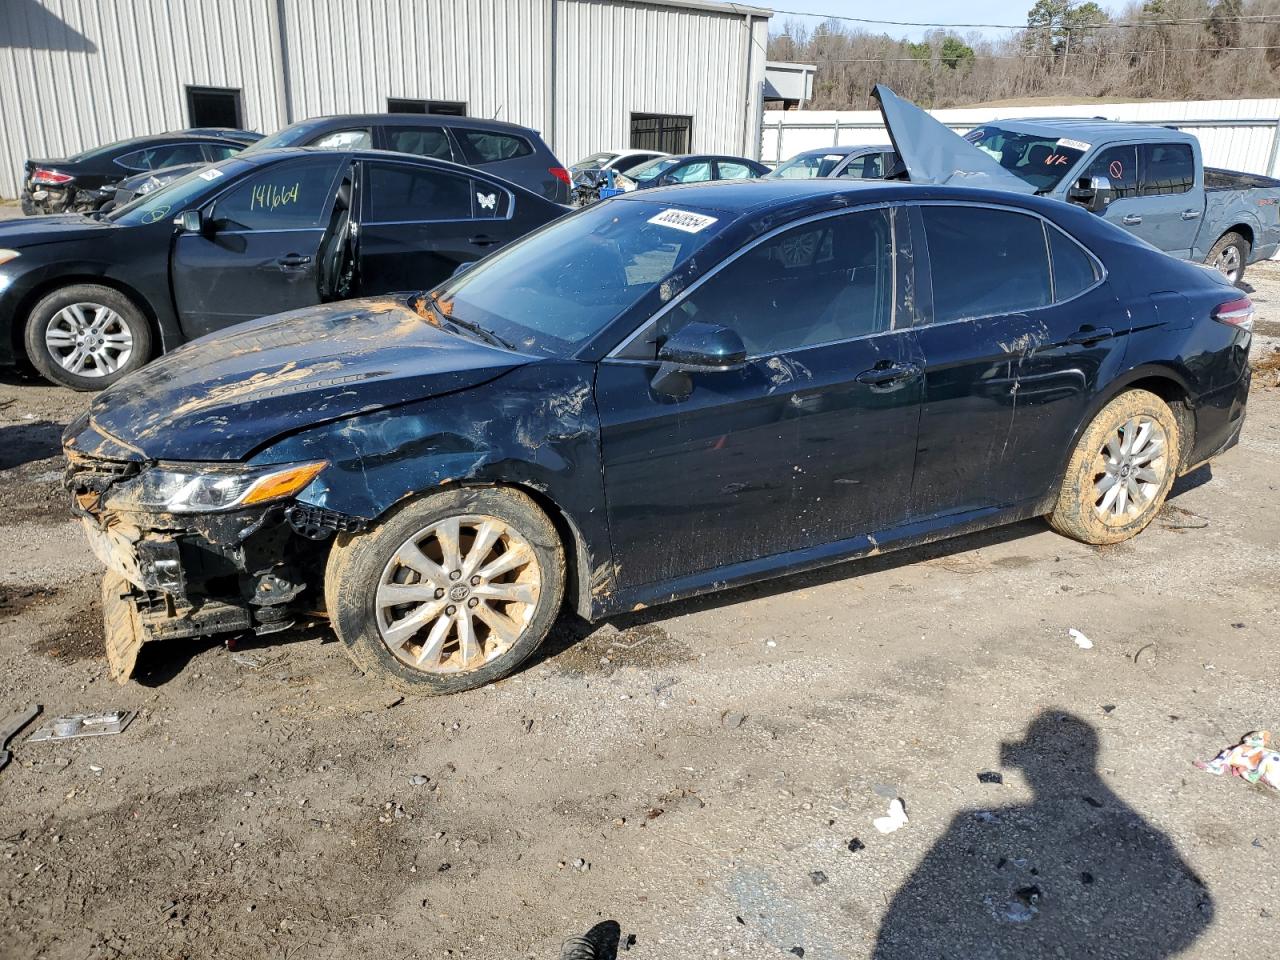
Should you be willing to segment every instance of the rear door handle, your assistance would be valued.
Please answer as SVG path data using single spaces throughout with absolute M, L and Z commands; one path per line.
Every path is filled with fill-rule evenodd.
M 1195 210 L 1184 210 L 1181 214 L 1181 219 L 1187 221 L 1198 219 L 1201 215 L 1201 211 Z
M 1088 345 L 1106 339 L 1114 337 L 1114 331 L 1106 326 L 1099 328 L 1083 328 L 1068 336 L 1065 343 L 1075 345 Z
M 500 243 L 501 241 L 489 237 L 485 235 L 479 235 L 474 237 L 469 238 L 468 242 L 475 246 L 484 247 Z
M 1139 225 L 1142 223 L 1142 216 L 1134 214 L 1125 215 L 1121 220 L 1122 224 L 1130 226 Z
M 312 263 L 312 257 L 295 254 L 290 254 L 280 258 L 276 261 L 278 265 L 285 267 L 300 267 Z
M 903 364 L 895 363 L 883 366 L 877 366 L 857 374 L 855 378 L 857 382 L 872 386 L 883 386 L 916 376 L 919 372 L 919 367 L 914 364 L 907 363 Z

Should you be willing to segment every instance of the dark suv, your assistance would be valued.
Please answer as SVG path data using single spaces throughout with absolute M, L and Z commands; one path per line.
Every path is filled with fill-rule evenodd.
M 486 169 L 486 171 L 515 183 L 562 205 L 570 202 L 571 176 L 534 129 L 499 121 L 454 116 L 409 114 L 369 114 L 321 117 L 296 122 L 259 141 L 252 149 L 294 146 L 307 146 L 349 149 L 378 149 L 409 153 Z

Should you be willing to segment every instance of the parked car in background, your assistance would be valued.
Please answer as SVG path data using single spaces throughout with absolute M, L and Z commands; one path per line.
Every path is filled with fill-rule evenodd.
M 175 165 L 133 175 L 115 183 L 104 186 L 104 191 L 114 191 L 111 197 L 99 209 L 104 213 L 125 205 L 137 198 L 207 165 L 204 161 Z
M 858 145 L 825 147 L 801 152 L 776 167 L 767 175 L 771 178 L 790 179 L 802 179 L 840 177 L 855 179 L 882 179 L 890 176 L 899 162 L 892 145 Z
M 598 152 L 580 160 L 569 167 L 572 180 L 576 183 L 582 174 L 595 174 L 603 170 L 611 169 L 619 173 L 626 173 L 640 164 L 669 155 L 665 152 L 659 151 L 635 149 L 617 149 Z
M 126 678 L 141 641 L 253 630 L 266 635 L 323 610 L 359 669 L 408 691 L 448 694 L 506 676 L 542 643 L 563 605 L 589 619 L 1037 516 L 1084 543 L 1116 543 L 1138 534 L 1159 511 L 1175 478 L 1238 442 L 1248 394 L 1251 303 L 1217 274 L 1170 258 L 1078 207 L 1010 192 L 826 179 L 776 180 L 637 192 L 588 208 L 538 231 L 433 290 L 319 307 L 260 320 L 170 355 L 105 391 L 64 434 L 72 505 L 107 573 L 103 597 L 112 675 Z
M 568 204 L 571 196 L 571 176 L 534 129 L 500 121 L 448 115 L 394 114 L 369 114 L 320 117 L 296 122 L 259 141 L 253 150 L 306 146 L 343 149 L 378 149 L 412 154 L 484 169 L 491 174 L 517 184 L 558 204 Z
M 194 128 L 189 130 L 122 140 L 63 159 L 30 159 L 26 161 L 21 202 L 23 213 L 28 215 L 67 212 L 93 212 L 115 197 L 115 182 L 123 178 L 177 164 L 215 162 L 237 154 L 263 135 L 250 131 L 216 128 Z
M 618 187 L 624 192 L 661 186 L 722 180 L 754 179 L 769 173 L 769 168 L 760 162 L 743 157 L 697 154 L 681 155 L 670 155 L 654 159 L 635 167 L 627 174 L 615 177 Z
M 481 170 L 427 158 L 365 150 L 342 152 L 289 148 L 249 152 L 198 170 L 104 216 L 66 215 L 0 223 L 0 361 L 11 361 L 20 349 L 49 380 L 79 389 L 99 389 L 187 340 L 264 315 L 357 295 L 431 287 L 457 270 L 567 211 L 544 197 Z
M 1211 265 L 1234 283 L 1241 281 L 1247 264 L 1271 257 L 1280 247 L 1280 179 L 1204 167 L 1197 137 L 1165 127 L 1094 119 L 1040 119 L 997 121 L 970 130 L 963 138 L 880 84 L 873 91 L 910 179 L 920 184 L 958 182 L 1050 197 L 1084 207 L 1175 257 Z

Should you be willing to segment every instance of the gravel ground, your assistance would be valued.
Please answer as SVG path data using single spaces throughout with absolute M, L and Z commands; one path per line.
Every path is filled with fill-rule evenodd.
M 57 437 L 87 398 L 10 375 L 0 387 L 0 713 L 35 700 L 49 716 L 127 707 L 140 713 L 123 736 L 49 744 L 15 742 L 14 760 L 0 775 L 0 956 L 21 958 L 174 957 L 558 957 L 562 941 L 594 928 L 604 955 L 643 958 L 1224 957 L 1255 957 L 1274 941 L 1280 904 L 1280 795 L 1192 767 L 1255 728 L 1280 728 L 1277 486 L 1280 482 L 1280 267 L 1251 270 L 1261 317 L 1253 355 L 1273 365 L 1257 375 L 1243 443 L 1181 483 L 1161 518 L 1133 542 L 1098 550 L 1058 537 L 1037 521 L 590 625 L 566 619 L 535 663 L 499 685 L 451 698 L 407 701 L 357 673 L 328 630 L 313 627 L 270 644 L 170 643 L 144 647 L 138 680 L 120 688 L 106 678 L 98 599 L 99 570 L 63 504 Z M 886 835 L 873 825 L 898 795 L 910 822 Z M 1073 626 L 1094 640 L 1087 651 L 1067 636 Z

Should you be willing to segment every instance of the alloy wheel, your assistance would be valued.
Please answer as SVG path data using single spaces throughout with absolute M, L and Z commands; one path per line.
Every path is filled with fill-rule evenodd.
M 90 378 L 104 377 L 116 373 L 129 361 L 134 345 L 133 334 L 125 320 L 117 312 L 102 304 L 84 302 L 67 305 L 53 315 L 45 331 L 45 343 L 50 355 L 62 368 L 75 375 Z
M 1228 245 L 1222 251 L 1217 258 L 1214 265 L 1225 277 L 1233 283 L 1238 281 L 1241 274 L 1242 258 L 1238 247 L 1234 245 Z
M 385 568 L 375 596 L 378 631 L 385 646 L 398 660 L 418 670 L 436 673 L 470 672 L 501 656 L 517 641 L 533 617 L 541 591 L 541 572 L 532 545 L 511 525 L 492 516 L 464 515 L 436 521 L 414 534 L 398 548 Z
M 1157 496 L 1163 487 L 1169 467 L 1166 435 L 1163 427 L 1151 417 L 1137 416 L 1128 419 L 1109 436 L 1098 455 L 1099 462 L 1094 481 L 1094 507 L 1103 521 L 1110 525 L 1122 525 L 1130 523 L 1144 512 Z

